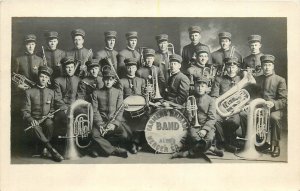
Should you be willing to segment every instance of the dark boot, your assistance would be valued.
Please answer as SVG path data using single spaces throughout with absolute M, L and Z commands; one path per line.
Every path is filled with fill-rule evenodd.
M 52 156 L 52 159 L 56 162 L 60 162 L 65 159 L 52 147 L 50 143 L 48 143 L 47 142 L 46 147 Z
M 279 146 L 275 146 L 273 151 L 271 155 L 273 157 L 279 157 L 280 155 L 280 147 Z
M 128 154 L 126 150 L 118 147 L 114 148 L 116 149 L 111 153 L 111 155 L 120 157 L 125 158 L 129 157 L 128 156 Z

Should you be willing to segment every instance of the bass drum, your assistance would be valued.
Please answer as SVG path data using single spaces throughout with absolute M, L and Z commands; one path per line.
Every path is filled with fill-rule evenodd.
M 156 152 L 161 153 L 173 153 L 179 150 L 182 146 L 182 144 L 186 138 L 187 134 L 188 124 L 187 120 L 182 113 L 175 109 L 160 109 L 153 114 L 149 119 L 145 127 L 145 135 L 147 142 L 151 148 L 153 148 Z
M 128 96 L 124 101 L 123 103 L 128 106 L 124 108 L 125 112 L 125 115 L 128 116 L 133 119 L 134 118 L 138 118 L 145 114 L 146 110 L 146 101 L 144 97 L 143 96 L 135 95 L 131 95 L 133 96 Z

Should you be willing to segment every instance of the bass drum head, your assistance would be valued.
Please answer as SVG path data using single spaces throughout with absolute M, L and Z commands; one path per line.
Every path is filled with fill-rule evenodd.
M 150 147 L 154 149 L 156 152 L 163 153 L 173 153 L 177 151 L 182 147 L 182 143 L 187 136 L 188 122 L 182 113 L 177 110 L 173 109 L 162 109 L 155 112 L 149 119 L 146 125 L 145 130 L 145 136 L 148 143 Z

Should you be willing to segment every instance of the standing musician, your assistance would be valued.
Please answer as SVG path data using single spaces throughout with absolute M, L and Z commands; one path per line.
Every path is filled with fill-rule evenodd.
M 117 56 L 118 52 L 115 50 L 114 49 L 116 41 L 117 36 L 117 32 L 115 31 L 106 31 L 105 33 L 104 31 L 105 41 L 105 46 L 104 50 L 101 50 L 97 52 L 96 57 L 99 61 L 105 58 L 108 58 L 110 62 L 111 62 L 115 69 L 116 71 L 117 69 Z M 102 67 L 101 65 L 100 67 Z
M 36 82 L 38 79 L 38 67 L 43 65 L 43 59 L 35 55 L 36 40 L 36 36 L 33 34 L 29 34 L 24 37 L 25 49 L 25 55 L 23 56 L 17 57 L 15 63 L 13 67 L 13 70 L 15 73 L 23 75 L 30 80 Z M 19 88 L 25 89 L 27 88 L 20 85 L 19 84 Z
M 220 146 L 225 146 L 225 150 L 229 152 L 233 152 L 237 151 L 238 147 L 234 146 L 236 138 L 236 130 L 239 128 L 240 124 L 240 117 L 238 113 L 227 118 L 222 118 L 221 116 L 217 115 L 216 129 L 217 129 L 217 140 Z M 218 97 L 225 93 L 238 83 L 243 78 L 239 75 L 239 59 L 235 57 L 225 58 L 224 60 L 225 64 L 225 68 L 227 73 L 226 75 L 217 77 L 216 78 L 212 87 L 210 95 L 217 98 Z
M 136 59 L 132 58 L 127 58 L 129 59 L 125 59 L 125 63 L 127 71 L 127 75 L 126 77 L 121 79 L 120 81 L 122 86 L 123 91 L 124 99 L 132 95 L 142 95 L 145 88 L 145 80 L 142 78 L 134 76 L 137 70 L 137 63 Z M 138 118 L 132 118 L 128 115 L 125 115 L 128 113 L 124 113 L 124 118 L 125 118 L 133 133 L 133 148 L 132 146 L 131 151 L 134 155 L 135 154 L 141 149 L 141 138 L 142 136 L 140 132 L 144 130 L 147 120 L 147 116 L 142 116 Z
M 242 57 L 240 53 L 236 50 L 234 46 L 231 46 L 231 37 L 232 37 L 231 33 L 227 32 L 222 32 L 218 34 L 219 38 L 219 43 L 221 47 L 221 48 L 212 53 L 212 63 L 218 67 L 219 71 L 223 73 L 224 65 L 224 58 L 233 57 L 234 57 L 238 58 L 238 62 L 241 63 L 242 63 Z
M 272 145 L 275 148 L 271 148 L 272 152 L 272 157 L 276 157 L 280 156 L 280 143 L 279 145 L 280 137 L 280 132 L 282 128 L 281 122 L 284 111 L 287 106 L 287 88 L 285 79 L 275 74 L 274 69 L 275 57 L 272 55 L 266 54 L 260 57 L 263 71 L 263 75 L 257 77 L 256 79 L 257 85 L 261 86 L 261 97 L 267 101 L 271 101 L 274 103 L 274 107 L 271 110 L 270 120 L 271 124 L 271 129 L 272 135 L 271 137 L 272 141 Z
M 144 48 L 143 55 L 145 62 L 145 66 L 140 68 L 137 72 L 137 76 L 142 78 L 149 82 L 149 83 L 153 85 L 154 88 L 156 82 L 155 81 L 157 78 L 158 82 L 159 91 L 163 93 L 165 89 L 166 85 L 166 81 L 165 80 L 164 75 L 160 69 L 160 68 L 154 65 L 153 66 L 154 61 L 155 51 L 152 49 L 147 49 L 149 48 L 145 49 Z
M 185 75 L 180 71 L 182 59 L 180 55 L 175 54 L 170 56 L 170 75 L 171 75 L 168 81 L 168 84 L 166 96 L 166 100 L 170 101 L 177 104 L 181 104 L 185 103 L 189 94 L 189 90 L 190 82 L 187 76 Z M 165 102 L 164 105 L 166 106 L 170 105 Z
M 86 35 L 84 30 L 82 29 L 76 29 L 71 32 L 71 36 L 74 44 L 74 48 L 67 52 L 67 56 L 70 57 L 72 57 L 76 63 L 76 64 L 80 64 L 79 70 L 77 70 L 75 71 L 75 75 L 79 75 L 79 71 L 83 71 L 83 74 L 81 75 L 85 76 L 87 75 L 85 63 L 84 62 L 88 60 L 92 61 L 93 53 L 90 53 L 88 49 L 84 47 L 85 35 Z
M 89 102 L 91 102 L 91 95 L 94 90 L 99 89 L 103 87 L 103 82 L 102 77 L 99 76 L 100 68 L 99 64 L 98 59 L 94 59 L 91 61 L 87 61 L 86 66 L 87 64 L 87 69 L 89 73 L 89 75 L 85 78 L 80 81 L 78 85 L 78 89 L 77 96 L 78 99 L 83 99 Z
M 58 49 L 57 46 L 59 42 L 58 37 L 58 32 L 54 31 L 49 31 L 44 34 L 46 41 L 47 45 L 45 49 L 41 52 L 39 52 L 39 56 L 46 59 L 47 65 L 53 69 L 53 79 L 57 78 L 58 77 L 63 76 L 63 71 L 62 67 L 60 63 L 61 59 L 65 57 L 66 55 L 65 51 Z
M 122 116 L 123 114 L 123 95 L 122 90 L 114 88 L 113 85 L 115 81 L 115 73 L 108 67 L 106 67 L 103 72 L 103 77 L 104 87 L 99 90 L 95 90 L 92 94 L 92 104 L 94 113 L 94 117 L 92 135 L 93 140 L 95 144 L 93 144 L 94 148 L 93 157 L 98 157 L 98 151 L 107 156 L 113 155 L 125 158 L 129 157 L 125 149 L 113 146 L 114 145 L 119 145 L 123 146 L 127 144 L 129 137 L 131 134 L 130 130 L 125 124 Z
M 168 50 L 168 35 L 166 34 L 161 34 L 156 36 L 157 46 L 158 44 L 158 49 L 155 53 L 155 56 L 154 65 L 158 66 L 163 73 L 164 75 L 165 80 L 167 81 L 170 75 L 169 72 L 169 67 L 170 69 L 169 62 L 169 56 L 173 53 Z
M 46 156 L 48 152 L 50 152 L 52 159 L 57 162 L 64 160 L 64 158 L 54 149 L 50 143 L 52 136 L 54 127 L 52 119 L 53 115 L 48 117 L 40 123 L 40 120 L 44 117 L 54 111 L 54 91 L 46 87 L 51 75 L 53 71 L 52 69 L 46 66 L 40 66 L 38 69 L 38 80 L 37 86 L 32 88 L 25 91 L 25 96 L 24 103 L 22 109 L 22 114 L 23 118 L 27 124 L 33 125 L 32 131 L 34 132 L 35 136 L 39 141 L 43 143 L 43 147 L 45 147 L 43 151 L 43 156 Z
M 135 50 L 137 43 L 138 38 L 138 34 L 136 31 L 126 32 L 127 45 L 126 49 L 124 49 L 121 51 L 119 53 L 117 57 L 118 66 L 117 67 L 117 72 L 121 79 L 122 78 L 126 76 L 126 70 L 124 60 L 127 58 L 134 58 L 137 60 L 141 59 L 140 58 L 140 53 L 136 50 Z
M 182 57 L 183 61 L 182 62 L 182 66 L 181 70 L 185 75 L 187 71 L 186 71 L 189 66 L 190 68 L 190 62 L 194 60 L 195 60 L 196 47 L 199 46 L 208 46 L 200 42 L 201 36 L 201 28 L 198 26 L 192 26 L 188 28 L 189 33 L 189 37 L 191 41 L 191 43 L 190 44 L 183 47 L 182 53 Z
M 196 116 L 189 116 L 194 118 L 191 126 L 188 130 L 188 134 L 185 142 L 185 146 L 183 150 L 172 155 L 172 158 L 187 157 L 195 157 L 200 155 L 208 150 L 212 145 L 213 140 L 215 136 L 216 111 L 214 99 L 207 94 L 209 79 L 203 76 L 199 78 L 195 78 L 195 99 L 196 103 L 190 103 L 192 104 L 196 104 L 197 108 L 196 112 Z M 191 111 L 188 111 L 189 115 L 190 115 L 193 108 L 189 108 L 187 103 L 187 110 L 190 109 Z
M 261 63 L 260 59 L 263 54 L 262 52 L 261 54 L 260 48 L 262 47 L 261 40 L 261 36 L 259 35 L 250 35 L 248 38 L 248 42 L 251 52 L 252 53 L 248 56 L 244 58 L 242 68 L 245 69 L 250 68 L 254 69 L 255 72 L 252 73 L 256 76 L 259 76 L 263 74 Z

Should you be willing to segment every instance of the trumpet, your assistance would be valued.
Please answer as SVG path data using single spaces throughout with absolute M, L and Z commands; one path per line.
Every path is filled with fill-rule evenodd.
M 31 88 L 36 85 L 36 83 L 30 80 L 23 75 L 19 74 L 17 74 L 13 72 L 12 79 L 12 80 L 15 84 L 19 86 L 20 85 L 24 86 L 27 89 Z
M 188 117 L 189 121 L 192 121 L 193 118 L 195 118 L 194 127 L 200 127 L 200 124 L 199 124 L 197 111 L 198 109 L 196 101 L 196 98 L 193 96 L 189 96 L 187 99 L 186 109 L 188 113 Z

